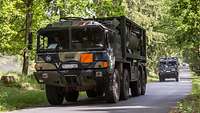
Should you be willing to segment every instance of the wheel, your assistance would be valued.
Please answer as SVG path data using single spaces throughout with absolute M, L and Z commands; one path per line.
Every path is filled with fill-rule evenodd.
M 86 93 L 88 97 L 96 97 L 97 96 L 97 92 L 93 90 L 87 90 Z
M 179 82 L 179 76 L 178 71 L 176 77 L 176 82 Z
M 176 82 L 179 82 L 179 78 L 177 76 L 176 78 Z
M 78 98 L 79 94 L 79 91 L 69 91 L 71 92 L 66 92 L 65 97 L 66 101 L 71 102 L 76 102 Z
M 138 96 L 142 94 L 141 93 L 142 85 L 141 80 L 142 82 L 141 77 L 142 79 L 141 74 L 139 70 L 138 74 L 139 78 L 136 82 L 131 82 L 131 87 L 130 85 L 131 90 L 131 94 L 134 98 L 134 96 Z
M 164 82 L 165 80 L 165 78 L 161 76 L 159 76 L 159 80 L 160 82 Z
M 120 95 L 120 99 L 123 100 L 127 100 L 129 96 L 129 86 L 130 82 L 129 84 L 130 80 L 129 77 L 129 73 L 127 69 L 125 69 L 123 74 L 124 74 L 122 79 L 121 82 L 121 83 L 120 87 L 121 86 L 120 92 L 121 90 Z
M 159 81 L 162 82 L 163 82 L 163 78 L 161 77 L 159 77 Z
M 141 95 L 145 95 L 146 91 L 146 90 L 147 76 L 146 78 L 145 73 L 142 73 L 142 82 Z
M 115 69 L 110 82 L 108 83 L 106 93 L 107 102 L 110 103 L 117 103 L 119 101 L 120 95 L 120 78 L 119 71 L 116 69 Z
M 46 85 L 45 91 L 46 89 L 46 94 L 48 102 L 52 105 L 58 105 L 62 104 L 64 99 L 63 88 L 61 87 L 54 86 L 50 85 Z

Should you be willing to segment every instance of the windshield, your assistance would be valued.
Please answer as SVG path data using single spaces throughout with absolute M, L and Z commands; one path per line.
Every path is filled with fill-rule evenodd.
M 38 49 L 41 50 L 80 50 L 86 50 L 88 49 L 101 48 L 101 50 L 104 46 L 104 30 L 98 27 L 78 27 L 80 28 L 76 28 L 61 30 L 52 30 L 46 31 L 38 37 Z
M 174 61 L 169 61 L 168 64 L 170 66 L 176 66 L 178 64 Z
M 69 34 L 67 30 L 54 30 L 52 31 L 46 31 L 45 33 L 38 36 L 38 49 L 41 50 L 56 50 L 54 49 L 60 50 L 65 49 L 69 49 L 67 42 L 69 42 L 69 39 L 65 37 Z
M 166 61 L 164 62 L 163 60 L 161 63 L 160 61 L 160 66 L 164 66 L 165 65 L 170 66 L 174 66 L 178 64 L 174 61 Z
M 79 28 L 77 29 L 72 29 L 72 45 L 71 43 L 72 47 L 70 48 L 75 49 L 83 49 L 88 48 L 86 49 L 98 48 L 102 48 L 104 45 L 104 31 L 100 30 L 102 29 L 86 28 Z
M 160 65 L 166 65 L 166 62 L 160 62 Z

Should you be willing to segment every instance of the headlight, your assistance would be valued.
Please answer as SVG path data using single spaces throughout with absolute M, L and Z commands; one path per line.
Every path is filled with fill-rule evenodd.
M 69 69 L 78 68 L 78 64 L 62 64 L 62 68 L 65 69 Z
M 45 59 L 47 62 L 51 62 L 52 61 L 52 57 L 48 55 L 45 57 Z
M 109 65 L 110 64 L 106 61 L 100 61 L 95 64 L 95 68 L 107 68 Z

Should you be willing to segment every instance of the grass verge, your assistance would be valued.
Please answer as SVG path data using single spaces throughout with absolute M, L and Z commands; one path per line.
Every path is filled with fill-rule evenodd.
M 41 90 L 42 88 L 31 75 L 29 76 L 24 76 L 14 73 L 9 73 L 5 74 L 1 73 L 0 77 L 3 75 L 15 76 L 16 82 L 8 85 L 6 85 L 1 82 L 0 83 L 0 111 L 7 111 L 19 109 L 32 106 L 35 106 L 47 104 L 47 102 L 45 94 L 43 90 Z
M 170 113 L 200 113 L 200 76 L 194 76 L 192 82 L 192 93 L 189 95 L 184 99 L 177 103 L 177 108 L 171 111 Z
M 148 75 L 147 80 L 148 84 L 150 82 L 155 82 L 159 81 L 159 79 L 158 75 L 154 74 L 156 73 L 150 72 L 149 73 L 149 77 Z
M 45 105 L 49 105 L 48 104 L 45 93 L 43 85 L 39 85 L 33 76 L 33 75 L 24 76 L 16 73 L 0 73 L 0 79 L 2 75 L 10 76 L 14 76 L 16 82 L 8 85 L 3 84 L 0 80 L 0 112 L 3 111 L 10 111 L 25 108 L 29 107 L 33 107 Z M 85 93 L 84 91 L 79 93 L 79 96 L 86 96 L 86 91 Z

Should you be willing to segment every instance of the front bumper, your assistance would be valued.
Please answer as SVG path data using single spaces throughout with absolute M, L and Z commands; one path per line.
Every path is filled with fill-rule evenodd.
M 159 74 L 160 78 L 161 76 L 165 78 L 174 78 L 178 77 L 178 72 L 176 71 L 172 71 L 168 72 L 160 72 Z
M 34 73 L 34 75 L 39 84 L 40 83 L 52 85 L 58 86 L 65 87 L 68 89 L 79 90 L 77 91 L 83 90 L 94 89 L 97 87 L 102 86 L 102 88 L 105 83 L 106 85 L 109 80 L 109 76 L 108 73 L 106 69 L 91 69 L 85 70 L 86 69 L 82 70 L 71 70 L 55 71 L 57 70 L 51 71 L 38 71 Z

